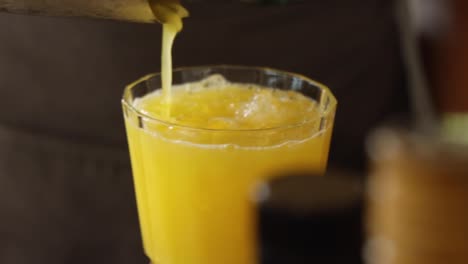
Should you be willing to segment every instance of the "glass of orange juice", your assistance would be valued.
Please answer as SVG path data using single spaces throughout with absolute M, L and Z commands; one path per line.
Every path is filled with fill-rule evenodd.
M 127 87 L 122 100 L 133 172 L 142 235 L 146 254 L 154 264 L 251 264 L 256 262 L 255 236 L 253 213 L 250 192 L 256 183 L 274 175 L 292 171 L 310 172 L 315 174 L 325 172 L 336 107 L 336 100 L 327 87 L 300 75 L 267 68 L 235 66 L 209 66 L 174 69 L 172 91 L 161 91 L 161 76 L 157 74 L 148 75 Z

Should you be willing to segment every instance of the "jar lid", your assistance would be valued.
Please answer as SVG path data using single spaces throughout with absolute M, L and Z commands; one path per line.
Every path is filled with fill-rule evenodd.
M 313 263 L 361 263 L 361 249 L 363 236 L 362 227 L 362 206 L 363 198 L 361 184 L 357 179 L 329 175 L 323 176 L 295 173 L 297 174 L 283 175 L 261 185 L 257 191 L 258 225 L 260 245 L 260 253 L 263 264 L 284 263 L 292 264 Z

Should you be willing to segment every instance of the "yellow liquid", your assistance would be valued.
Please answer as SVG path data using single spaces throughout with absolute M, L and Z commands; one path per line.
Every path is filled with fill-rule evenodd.
M 164 93 L 165 100 L 170 104 L 172 77 L 172 46 L 177 33 L 181 31 L 183 27 L 182 19 L 189 15 L 188 11 L 184 7 L 180 5 L 178 0 L 149 0 L 149 3 L 156 18 L 162 23 L 163 27 L 162 41 L 161 64 L 162 86 Z M 169 115 L 170 113 L 169 107 L 164 114 Z
M 142 112 L 169 123 L 160 122 L 130 115 L 126 116 L 127 133 L 131 154 L 142 232 L 146 252 L 154 264 L 254 264 L 256 260 L 253 214 L 252 191 L 256 183 L 279 172 L 297 170 L 322 173 L 326 165 L 333 120 L 328 120 L 327 125 L 321 128 L 320 118 L 323 114 L 313 101 L 295 92 L 275 90 L 263 87 L 226 83 L 218 76 L 213 76 L 209 86 L 204 82 L 172 88 L 171 117 L 165 116 L 166 100 L 161 92 L 150 94 L 134 102 L 134 106 Z
M 163 95 L 166 102 L 166 106 L 168 106 L 164 108 L 164 116 L 170 116 L 170 107 L 171 97 L 172 75 L 172 53 L 171 55 L 173 43 L 177 33 L 176 28 L 171 24 L 163 24 L 162 50 L 161 61 L 161 74 Z

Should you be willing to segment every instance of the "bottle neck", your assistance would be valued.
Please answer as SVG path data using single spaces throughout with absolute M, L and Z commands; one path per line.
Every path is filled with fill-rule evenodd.
M 156 20 L 150 7 L 147 0 L 65 0 L 58 1 L 50 0 L 0 0 L 0 11 L 11 13 L 34 15 L 80 17 L 88 17 L 109 19 L 145 23 L 154 23 Z

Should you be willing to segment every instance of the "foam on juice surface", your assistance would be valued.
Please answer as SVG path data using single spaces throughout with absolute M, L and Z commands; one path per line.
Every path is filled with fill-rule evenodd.
M 298 92 L 275 89 L 249 84 L 230 83 L 220 75 L 212 75 L 201 81 L 172 87 L 170 106 L 170 116 L 166 115 L 167 103 L 160 89 L 134 102 L 135 107 L 149 116 L 178 125 L 209 129 L 224 129 L 247 130 L 273 128 L 299 124 L 316 119 L 319 111 L 316 102 Z

